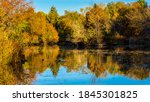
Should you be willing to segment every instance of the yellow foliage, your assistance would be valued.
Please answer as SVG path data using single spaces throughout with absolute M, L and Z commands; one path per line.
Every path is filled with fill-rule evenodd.
M 31 20 L 30 23 L 31 21 L 30 25 L 31 24 L 32 33 L 38 35 L 42 35 L 46 33 L 46 22 L 45 15 L 43 13 L 39 12 L 35 14 L 34 15 Z
M 55 28 L 54 28 L 52 24 L 48 23 L 46 25 L 46 30 L 47 28 L 46 34 L 43 35 L 43 41 L 46 43 L 53 43 L 51 42 L 56 43 L 57 43 L 59 39 L 58 33 Z
M 6 35 L 6 34 L 1 33 L 0 36 L 0 64 L 3 64 L 4 65 L 9 63 L 13 60 L 11 59 L 16 59 L 12 57 L 14 56 L 13 55 L 18 53 L 19 48 L 20 49 L 17 42 L 16 42 L 9 40 L 7 36 Z M 18 57 L 17 55 L 16 58 Z

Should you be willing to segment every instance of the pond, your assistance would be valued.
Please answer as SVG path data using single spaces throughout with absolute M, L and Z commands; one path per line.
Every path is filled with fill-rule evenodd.
M 82 49 L 83 50 L 75 49 L 67 49 L 63 47 L 55 46 L 42 46 L 44 47 L 36 46 L 32 46 L 28 47 L 25 47 L 23 51 L 23 58 L 19 63 L 6 65 L 1 65 L 0 68 L 0 84 L 3 85 L 150 85 L 150 53 L 149 51 L 137 50 L 125 50 L 122 48 L 115 48 L 114 50 L 110 50 Z
M 23 65 L 23 71 L 22 73 L 24 74 L 22 80 L 17 83 L 18 84 L 22 84 L 43 85 L 150 85 L 150 52 L 146 51 L 125 51 L 120 48 L 121 49 L 111 50 L 89 50 L 67 49 L 59 48 L 59 46 L 47 46 L 43 47 L 34 46 L 30 47 L 26 47 L 24 51 L 25 58 L 26 60 L 24 64 Z

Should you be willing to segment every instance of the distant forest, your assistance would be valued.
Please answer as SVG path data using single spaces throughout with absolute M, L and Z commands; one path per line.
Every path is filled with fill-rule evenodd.
M 118 2 L 111 2 L 106 5 L 100 4 L 95 4 L 92 6 L 85 8 L 81 8 L 80 12 L 74 11 L 65 11 L 65 14 L 61 16 L 57 13 L 57 9 L 55 7 L 51 7 L 48 15 L 41 11 L 39 12 L 35 12 L 33 6 L 32 8 L 32 3 L 28 2 L 25 0 L 1 0 L 0 3 L 0 64 L 5 64 L 19 62 L 21 57 L 21 52 L 24 46 L 35 45 L 51 45 L 53 44 L 66 45 L 70 44 L 76 46 L 83 46 L 86 48 L 94 46 L 103 47 L 104 45 L 111 46 L 119 44 L 123 45 L 126 44 L 149 44 L 150 38 L 150 8 L 145 0 L 137 0 L 137 2 L 130 3 Z

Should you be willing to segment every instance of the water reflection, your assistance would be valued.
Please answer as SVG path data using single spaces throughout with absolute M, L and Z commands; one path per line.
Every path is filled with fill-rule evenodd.
M 15 67 L 12 65 L 0 65 L 0 85 L 8 85 L 12 84 L 10 85 L 19 84 L 30 84 L 28 82 L 30 81 L 26 80 L 26 73 L 25 75 L 24 70 L 21 64 L 20 65 L 19 63 L 15 65 Z
M 59 70 L 60 66 L 59 62 L 58 64 L 57 62 L 57 58 L 59 54 L 59 48 L 58 46 L 46 47 L 48 46 L 43 47 L 35 46 L 33 47 L 29 47 L 25 48 L 25 51 L 24 52 L 26 61 L 24 65 L 23 66 L 26 71 L 26 73 L 28 73 L 30 77 L 28 78 L 33 78 L 35 80 L 34 78 L 36 78 L 36 74 L 39 73 L 39 74 L 43 72 L 48 68 L 50 68 L 54 76 L 56 76 Z
M 90 50 L 70 50 L 60 49 L 59 46 L 47 46 L 43 47 L 35 46 L 33 47 L 27 47 L 24 49 L 24 53 L 26 62 L 25 62 L 20 70 L 20 68 L 17 69 L 13 69 L 13 71 L 5 70 L 1 71 L 2 69 L 0 71 L 1 76 L 3 76 L 0 81 L 1 82 L 0 84 L 45 84 L 74 84 L 106 84 L 104 85 L 111 84 L 148 84 L 150 85 L 150 53 L 148 52 L 128 51 L 124 51 Z

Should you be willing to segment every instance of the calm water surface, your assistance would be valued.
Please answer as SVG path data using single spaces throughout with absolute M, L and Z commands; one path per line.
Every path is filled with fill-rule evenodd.
M 19 82 L 19 84 L 23 84 L 44 85 L 117 85 L 150 85 L 150 53 L 147 51 L 125 51 L 121 49 L 113 50 L 114 51 L 102 50 L 75 50 L 77 49 L 71 50 L 61 49 L 57 46 L 52 46 L 54 47 L 29 47 L 25 48 L 24 52 L 26 60 L 26 61 L 23 65 L 24 81 Z

